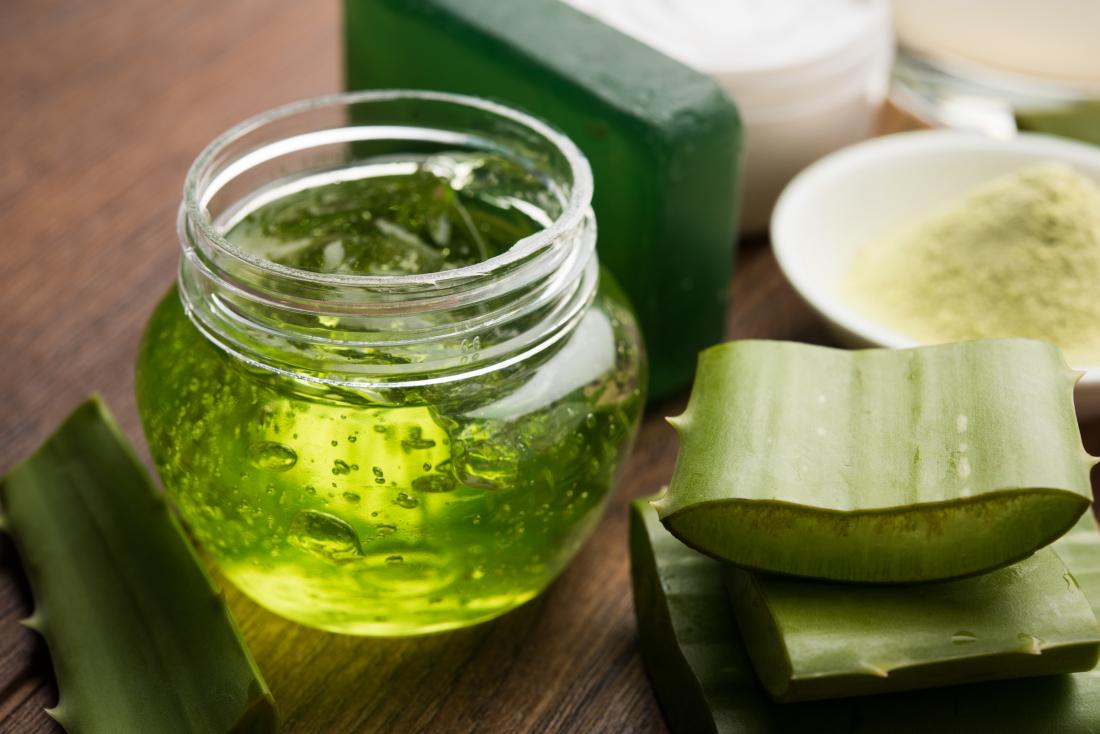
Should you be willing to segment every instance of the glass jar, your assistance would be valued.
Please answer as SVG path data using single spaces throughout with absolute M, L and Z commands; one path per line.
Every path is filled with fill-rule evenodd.
M 187 177 L 178 225 L 183 251 L 177 284 L 153 314 L 137 359 L 137 393 L 145 434 L 167 491 L 191 531 L 225 576 L 259 604 L 297 622 L 337 632 L 381 636 L 418 634 L 460 627 L 498 616 L 535 596 L 557 576 L 593 529 L 630 448 L 644 402 L 645 367 L 639 332 L 623 295 L 596 261 L 591 175 L 584 156 L 566 137 L 516 110 L 473 98 L 425 92 L 366 92 L 296 103 L 256 117 L 220 136 L 198 157 Z M 529 232 L 476 260 L 437 271 L 367 274 L 343 260 L 344 242 L 328 241 L 316 266 L 296 268 L 235 236 L 239 225 L 268 203 L 324 183 L 353 181 L 383 169 L 389 175 L 446 169 L 447 185 L 495 214 L 468 231 L 478 241 L 516 231 Z M 404 229 L 387 224 L 383 246 L 424 250 Z M 306 235 L 327 226 L 313 205 L 301 209 Z M 384 209 L 417 218 L 420 201 L 396 200 Z M 505 216 L 538 223 L 526 231 L 493 226 Z M 451 221 L 430 224 L 447 237 Z M 378 210 L 350 214 L 380 220 Z M 303 239 L 277 245 L 294 250 Z

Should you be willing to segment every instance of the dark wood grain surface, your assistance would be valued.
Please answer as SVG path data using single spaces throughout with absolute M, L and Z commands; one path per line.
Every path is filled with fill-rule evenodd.
M 179 251 L 173 225 L 184 173 L 195 155 L 218 132 L 251 114 L 291 100 L 339 89 L 339 6 L 332 0 L 111 1 L 5 0 L 0 4 L 0 302 L 0 472 L 32 449 L 71 408 L 93 390 L 101 391 L 134 442 L 143 447 L 133 397 L 133 362 L 141 330 L 155 302 L 173 279 Z M 286 732 L 424 731 L 541 732 L 660 732 L 666 730 L 639 661 L 629 588 L 625 505 L 631 498 L 652 492 L 669 478 L 675 453 L 674 433 L 660 419 L 682 408 L 676 400 L 650 409 L 624 480 L 590 543 L 544 596 L 497 621 L 460 632 L 409 641 L 362 640 L 325 634 L 282 621 L 227 588 L 228 599 L 280 706 Z M 0 733 L 58 731 L 43 709 L 57 701 L 47 654 L 39 637 L 17 624 L 32 606 L 10 543 L 0 545 Z M 751 243 L 741 248 L 728 327 L 728 335 L 821 341 L 821 327 L 783 281 L 766 246 Z M 1100 449 L 1100 426 L 1086 430 L 1093 453 Z

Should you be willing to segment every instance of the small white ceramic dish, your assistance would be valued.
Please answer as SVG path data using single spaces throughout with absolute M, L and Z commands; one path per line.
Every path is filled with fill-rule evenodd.
M 819 313 L 842 341 L 854 346 L 912 347 L 917 343 L 860 314 L 842 298 L 838 290 L 856 251 L 885 234 L 916 221 L 988 180 L 1043 160 L 1061 160 L 1100 183 L 1100 147 L 1043 135 L 1023 134 L 1008 140 L 997 140 L 971 133 L 937 130 L 894 134 L 862 142 L 833 153 L 803 170 L 784 190 L 772 215 L 771 240 L 780 268 L 802 298 Z M 1076 387 L 1077 410 L 1080 418 L 1100 416 L 1100 365 L 1072 365 L 1087 372 Z

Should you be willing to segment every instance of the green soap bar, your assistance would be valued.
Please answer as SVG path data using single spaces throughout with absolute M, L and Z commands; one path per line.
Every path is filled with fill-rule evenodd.
M 599 257 L 627 292 L 639 316 L 649 352 L 651 399 L 666 395 L 690 382 L 697 351 L 721 339 L 736 235 L 736 208 L 741 128 L 735 107 L 715 82 L 556 0 L 346 0 L 346 55 L 348 88 L 427 88 L 497 99 L 550 121 L 571 137 L 588 157 L 594 173 Z
M 970 578 L 930 584 L 899 586 L 835 584 L 751 572 L 728 566 L 725 579 L 741 632 L 759 679 L 773 699 L 786 702 L 872 694 L 983 681 L 1093 670 L 1100 655 L 1100 628 L 1089 602 L 1054 550 L 1048 547 L 1011 566 Z
M 647 501 L 639 500 L 631 508 L 630 545 L 634 599 L 642 658 L 659 701 L 673 732 L 735 734 L 787 734 L 804 731 L 819 734 L 972 734 L 979 732 L 1094 734 L 1100 730 L 1100 669 L 1081 673 L 937 688 L 875 696 L 779 704 L 772 702 L 757 680 L 723 587 L 724 565 L 683 545 L 664 529 Z M 1054 545 L 1096 611 L 1100 614 L 1100 537 L 1090 516 Z
M 1064 534 L 1087 509 L 1092 499 L 1089 472 L 1095 460 L 1084 452 L 1074 408 L 1073 389 L 1078 374 L 1068 370 L 1056 346 L 1030 339 L 997 339 L 901 350 L 876 349 L 851 351 L 786 342 L 739 341 L 703 351 L 687 412 L 672 421 L 681 435 L 681 446 L 668 492 L 655 503 L 665 527 L 687 544 L 712 556 L 751 569 L 828 580 L 880 583 L 926 582 L 977 574 L 1020 560 Z

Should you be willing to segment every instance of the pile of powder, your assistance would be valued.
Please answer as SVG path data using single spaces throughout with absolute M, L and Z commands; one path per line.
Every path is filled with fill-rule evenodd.
M 1017 336 L 1048 340 L 1060 346 L 1071 366 L 1100 367 L 1100 186 L 1062 163 L 1041 163 L 994 180 L 974 190 L 962 200 L 911 227 L 861 249 L 843 286 L 845 298 L 866 316 L 923 344 L 990 337 Z

